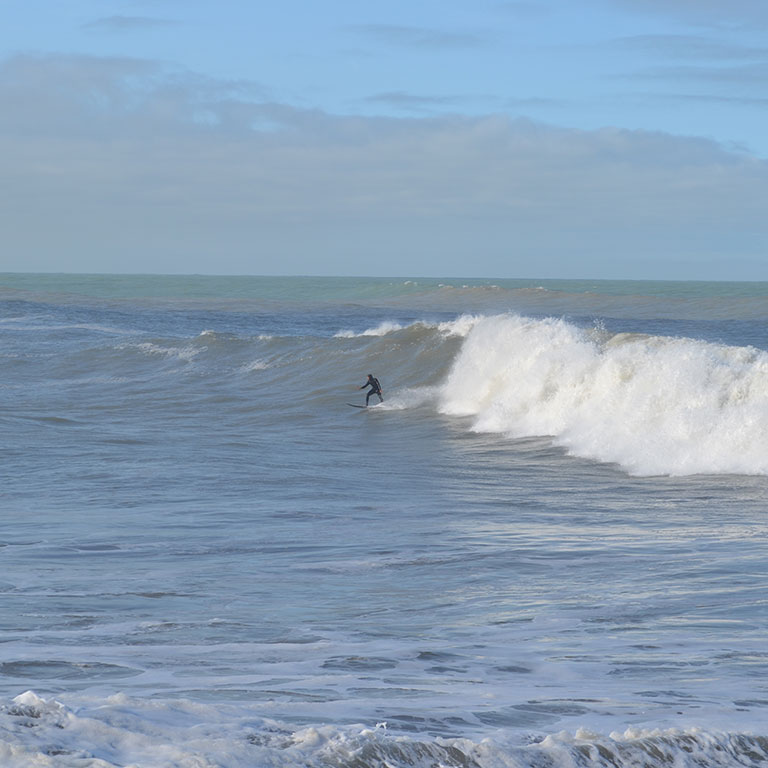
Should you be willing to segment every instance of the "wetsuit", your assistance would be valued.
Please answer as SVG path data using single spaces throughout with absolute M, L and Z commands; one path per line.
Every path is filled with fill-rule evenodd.
M 363 389 L 368 386 L 372 388 L 367 392 L 366 399 L 366 407 L 371 396 L 375 394 L 379 397 L 380 402 L 383 402 L 382 392 L 380 383 L 377 378 L 369 375 L 366 383 L 359 388 Z

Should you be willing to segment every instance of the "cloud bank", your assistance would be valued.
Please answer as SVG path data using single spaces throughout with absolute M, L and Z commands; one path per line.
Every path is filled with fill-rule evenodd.
M 214 81 L 140 60 L 50 56 L 12 58 L 0 70 L 0 171 L 5 181 L 0 194 L 0 228 L 4 233 L 3 270 L 250 273 L 259 274 L 417 274 L 562 277 L 655 277 L 756 279 L 765 260 L 768 228 L 763 207 L 768 195 L 768 163 L 703 139 L 615 129 L 580 131 L 499 116 L 398 119 L 339 116 L 268 101 L 255 84 Z M 579 264 L 587 258 L 603 272 L 586 274 Z

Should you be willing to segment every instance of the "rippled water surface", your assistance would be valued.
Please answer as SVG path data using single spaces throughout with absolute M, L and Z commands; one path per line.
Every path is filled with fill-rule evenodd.
M 768 760 L 768 553 L 765 546 L 768 478 L 768 284 L 739 284 L 0 275 L 0 423 L 3 428 L 0 549 L 0 753 L 5 765 L 355 765 L 603 765 L 654 765 L 667 758 L 681 765 L 760 765 Z M 365 411 L 361 386 L 370 371 L 383 382 L 385 402 Z

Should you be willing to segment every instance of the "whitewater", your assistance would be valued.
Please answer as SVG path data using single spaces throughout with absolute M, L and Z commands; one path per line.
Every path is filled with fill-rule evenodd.
M 635 474 L 767 474 L 768 466 L 765 437 L 768 433 L 768 353 L 751 347 L 732 347 L 689 339 L 584 330 L 561 320 L 533 320 L 516 316 L 497 316 L 479 321 L 472 329 L 443 388 L 441 412 L 475 417 L 474 429 L 518 437 L 547 434 L 576 455 L 617 463 Z
M 768 763 L 768 525 L 768 284 L 553 281 L 0 274 L 0 423 L 3 428 L 0 554 L 0 764 L 7 766 L 149 767 L 346 766 L 759 766 Z M 369 372 L 381 380 L 385 402 L 365 410 L 362 386 Z

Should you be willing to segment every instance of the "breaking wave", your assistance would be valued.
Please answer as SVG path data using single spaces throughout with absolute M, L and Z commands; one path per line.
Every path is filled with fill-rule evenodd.
M 339 338 L 383 337 L 394 332 L 406 329 L 427 331 L 438 330 L 443 336 L 466 336 L 479 318 L 473 315 L 463 315 L 454 320 L 432 323 L 424 321 L 419 321 L 406 326 L 399 323 L 388 321 L 381 323 L 377 326 L 358 333 L 350 330 L 343 330 L 336 333 L 334 337 Z
M 768 449 L 764 437 L 768 430 L 768 353 L 751 347 L 733 347 L 684 338 L 622 334 L 612 335 L 596 330 L 585 330 L 558 319 L 537 320 L 511 315 L 498 315 L 477 320 L 469 330 L 441 392 L 440 411 L 447 415 L 473 417 L 472 430 L 515 437 L 547 435 L 574 455 L 619 464 L 632 474 L 768 474 Z
M 165 398 L 171 385 L 188 399 L 232 382 L 235 397 L 251 398 L 248 386 L 260 386 L 259 397 L 270 398 L 270 409 L 283 407 L 282 395 L 303 379 L 314 383 L 310 395 L 318 407 L 331 408 L 338 403 L 340 387 L 359 387 L 368 371 L 376 372 L 387 394 L 383 410 L 436 409 L 443 415 L 468 419 L 470 430 L 515 438 L 545 436 L 575 456 L 617 465 L 634 475 L 768 474 L 768 351 L 678 336 L 610 332 L 598 321 L 590 329 L 559 318 L 537 319 L 514 314 L 464 314 L 447 319 L 385 320 L 363 331 L 329 329 L 322 335 L 282 335 L 203 330 L 195 336 L 145 336 L 107 340 L 97 336 L 92 344 L 57 353 L 46 373 L 53 387 L 107 382 L 111 385 L 139 383 L 147 397 L 155 384 Z M 4 355 L 7 365 L 19 367 L 18 358 L 25 350 L 24 342 Z M 238 378 L 248 374 L 247 384 Z
M 208 705 L 182 700 L 167 702 L 133 699 L 121 694 L 71 707 L 28 691 L 0 708 L 0 759 L 5 768 L 88 765 L 98 766 L 159 765 L 169 768 L 194 765 L 239 768 L 246 765 L 313 768 L 437 768 L 493 768 L 504 766 L 547 768 L 573 767 L 650 768 L 669 764 L 681 768 L 696 767 L 761 766 L 768 760 L 768 738 L 738 733 L 723 733 L 692 729 L 647 730 L 633 729 L 605 736 L 585 730 L 530 737 L 524 744 L 505 744 L 503 732 L 478 742 L 470 739 L 398 735 L 388 731 L 385 722 L 370 726 L 316 726 L 294 727 L 257 717 L 246 707 Z

